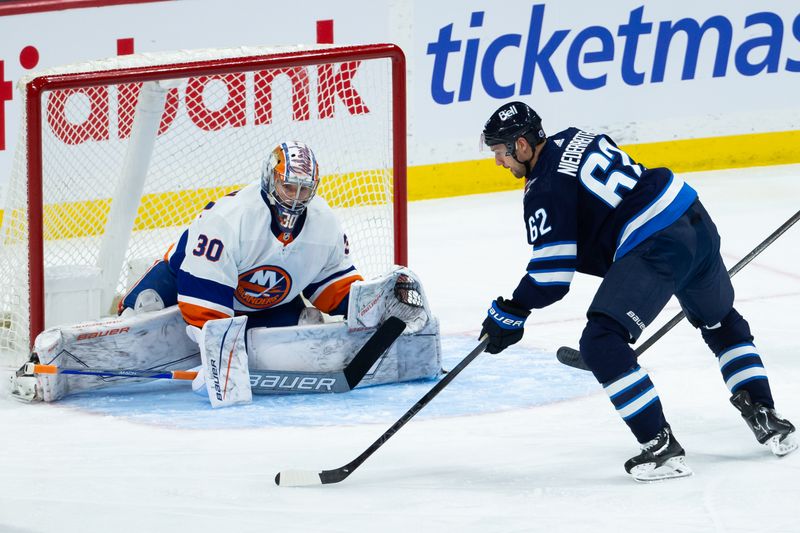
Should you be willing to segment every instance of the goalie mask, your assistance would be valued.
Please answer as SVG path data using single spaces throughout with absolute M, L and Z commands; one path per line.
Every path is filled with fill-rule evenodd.
M 278 224 L 282 231 L 291 233 L 297 221 L 315 195 L 319 182 L 319 172 L 317 162 L 313 152 L 306 144 L 294 141 L 281 144 L 272 150 L 263 164 L 261 179 L 261 186 L 270 204 L 277 211 Z

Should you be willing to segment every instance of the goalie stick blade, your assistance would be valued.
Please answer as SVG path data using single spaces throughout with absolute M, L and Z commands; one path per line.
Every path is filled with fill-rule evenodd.
M 279 486 L 287 486 L 291 487 L 296 486 L 305 486 L 322 485 L 321 473 L 301 470 L 286 470 L 275 475 L 275 483 Z
M 579 351 L 566 346 L 558 348 L 556 355 L 558 361 L 565 365 L 578 369 L 589 371 L 590 369 L 583 360 Z
M 363 378 L 369 370 L 376 362 L 405 330 L 406 326 L 405 322 L 397 317 L 391 316 L 379 326 L 379 327 L 371 336 L 357 353 L 352 360 L 344 370 L 344 374 L 351 389 L 355 387 Z

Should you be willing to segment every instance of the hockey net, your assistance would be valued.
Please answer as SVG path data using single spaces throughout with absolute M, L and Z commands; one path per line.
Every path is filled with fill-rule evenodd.
M 382 273 L 395 264 L 405 264 L 405 66 L 402 52 L 392 44 L 343 47 L 247 48 L 132 55 L 53 69 L 22 80 L 23 126 L 6 195 L 0 239 L 0 349 L 15 355 L 0 362 L 14 365 L 26 354 L 35 335 L 46 327 L 111 315 L 120 294 L 163 254 L 207 203 L 258 179 L 263 158 L 282 140 L 301 140 L 312 147 L 320 164 L 322 182 L 318 193 L 334 208 L 348 236 L 354 262 L 366 278 Z

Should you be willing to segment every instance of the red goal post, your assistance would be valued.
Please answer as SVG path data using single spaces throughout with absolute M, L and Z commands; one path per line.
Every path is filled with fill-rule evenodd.
M 258 178 L 262 159 L 279 141 L 296 139 L 306 141 L 316 152 L 323 178 L 320 193 L 341 216 L 358 267 L 366 276 L 376 275 L 396 264 L 407 265 L 406 194 L 406 96 L 405 59 L 401 49 L 391 43 L 356 46 L 326 46 L 267 49 L 250 48 L 123 56 L 89 64 L 61 68 L 24 80 L 24 124 L 7 193 L 0 251 L 2 321 L 0 347 L 16 352 L 27 352 L 37 334 L 67 318 L 90 321 L 110 312 L 112 301 L 154 260 L 163 255 L 167 247 L 205 204 Z M 147 124 L 146 98 L 153 100 Z

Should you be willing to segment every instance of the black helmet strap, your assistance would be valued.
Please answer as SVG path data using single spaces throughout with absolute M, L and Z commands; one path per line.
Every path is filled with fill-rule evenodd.
M 516 151 L 516 139 L 523 138 L 527 141 L 527 137 L 523 134 L 518 137 L 511 143 L 506 143 L 507 153 L 517 162 L 525 166 L 526 171 L 526 175 L 530 173 L 531 167 L 530 161 L 533 157 L 533 153 L 530 159 L 526 161 L 522 161 L 517 158 Z M 535 153 L 535 145 L 531 145 L 529 144 L 534 152 Z

